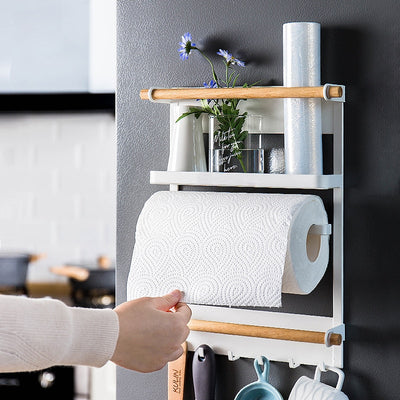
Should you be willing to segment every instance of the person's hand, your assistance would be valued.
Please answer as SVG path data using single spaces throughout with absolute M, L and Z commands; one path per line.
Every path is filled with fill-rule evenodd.
M 121 304 L 114 309 L 119 319 L 119 335 L 115 351 L 111 359 L 116 364 L 125 368 L 141 372 L 152 372 L 160 369 L 168 362 L 177 359 L 183 352 L 181 345 L 186 339 L 190 331 L 187 325 L 191 317 L 191 311 L 187 304 L 180 302 L 181 296 L 180 290 L 176 290 L 162 297 L 147 297 L 134 300 Z

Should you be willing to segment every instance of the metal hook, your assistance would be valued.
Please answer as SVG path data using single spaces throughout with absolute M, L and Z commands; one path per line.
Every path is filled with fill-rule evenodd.
M 241 356 L 235 356 L 232 351 L 228 351 L 227 356 L 228 356 L 228 360 L 231 361 L 235 361 L 241 358 L 239 357 Z
M 261 355 L 259 355 L 256 359 L 259 365 L 262 366 L 264 365 L 263 359 Z
M 205 358 L 204 349 L 203 347 L 200 347 L 197 349 L 198 355 L 201 359 L 204 359 Z
M 319 362 L 317 366 L 320 371 L 325 372 L 329 369 L 328 368 L 324 362 L 325 361 L 320 361 L 322 362 Z
M 293 358 L 290 358 L 288 361 L 289 367 L 293 369 L 299 367 L 301 364 L 297 362 L 295 362 Z

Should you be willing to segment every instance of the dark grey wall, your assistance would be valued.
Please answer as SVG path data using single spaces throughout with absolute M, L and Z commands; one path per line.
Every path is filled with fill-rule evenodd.
M 179 60 L 177 50 L 181 34 L 188 31 L 208 48 L 227 48 L 250 61 L 241 76 L 242 83 L 262 79 L 263 84 L 282 84 L 282 24 L 291 21 L 316 21 L 322 24 L 322 82 L 341 83 L 347 85 L 347 101 L 345 109 L 345 318 L 347 326 L 347 339 L 345 345 L 345 391 L 352 400 L 399 399 L 398 372 L 400 368 L 400 316 L 397 297 L 400 292 L 400 259 L 397 228 L 400 223 L 400 187 L 399 82 L 400 34 L 399 30 L 400 3 L 396 0 L 363 0 L 341 1 L 299 0 L 264 1 L 206 0 L 201 1 L 155 0 L 150 2 L 118 0 L 118 66 L 119 70 L 117 105 L 118 135 L 118 300 L 124 301 L 126 293 L 125 287 L 134 240 L 134 232 L 138 215 L 144 203 L 154 191 L 168 189 L 149 185 L 149 171 L 166 169 L 169 142 L 168 121 L 168 106 L 140 101 L 139 89 L 152 87 L 195 86 L 210 78 L 208 65 L 196 55 L 185 62 Z M 166 399 L 166 371 L 144 375 L 120 369 L 118 373 L 118 400 L 149 399 Z M 217 400 L 233 399 L 239 388 L 255 379 L 251 360 L 227 361 L 225 357 L 218 357 Z M 301 367 L 291 371 L 285 363 L 272 363 L 271 380 L 286 399 L 297 377 L 303 374 L 312 375 L 312 367 Z M 315 295 L 301 297 L 303 310 L 323 312 L 330 296 L 328 276 Z M 295 308 L 297 300 L 287 295 L 284 299 L 287 309 Z M 186 399 L 193 399 L 189 380 Z

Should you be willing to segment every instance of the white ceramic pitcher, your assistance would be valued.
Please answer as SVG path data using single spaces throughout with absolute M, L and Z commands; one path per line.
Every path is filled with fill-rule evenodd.
M 193 114 L 185 117 L 178 122 L 175 122 L 180 115 L 186 112 L 190 111 L 190 106 L 178 104 L 171 107 L 170 114 L 170 151 L 167 171 L 188 171 L 203 172 L 207 171 L 204 143 L 202 121 L 201 117 L 197 119 Z

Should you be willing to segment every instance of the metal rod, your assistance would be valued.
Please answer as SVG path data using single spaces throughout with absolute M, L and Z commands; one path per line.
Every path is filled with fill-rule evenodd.
M 325 344 L 325 332 L 321 332 L 271 327 L 238 324 L 221 322 L 198 320 L 192 319 L 188 325 L 191 330 L 197 331 L 233 335 L 255 337 L 262 338 L 283 340 L 321 344 Z M 328 345 L 340 345 L 342 342 L 342 338 L 340 334 L 332 333 L 328 339 Z
M 233 98 L 287 98 L 324 98 L 324 86 L 316 87 L 259 87 L 245 88 L 241 87 L 231 88 L 173 88 L 167 89 L 156 88 L 148 90 L 144 89 L 140 91 L 140 97 L 144 100 L 168 100 L 191 99 L 210 99 Z M 327 96 L 330 98 L 340 98 L 343 94 L 343 89 L 339 86 L 329 86 L 327 89 Z

